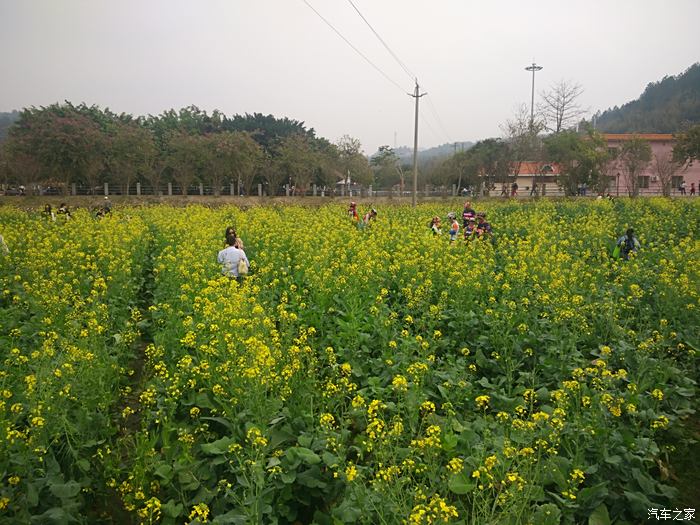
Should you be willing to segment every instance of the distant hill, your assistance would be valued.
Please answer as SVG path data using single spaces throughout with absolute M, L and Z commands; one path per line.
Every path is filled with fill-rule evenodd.
M 675 133 L 685 125 L 690 124 L 700 123 L 700 63 L 696 63 L 681 74 L 674 76 L 666 76 L 660 81 L 649 83 L 644 91 L 638 99 L 608 110 L 596 116 L 596 128 L 600 131 L 612 133 Z
M 15 121 L 19 119 L 20 111 L 14 111 L 10 112 L 0 112 L 0 143 L 6 138 L 9 128 Z
M 466 150 L 472 147 L 474 143 L 469 141 L 450 143 L 426 149 L 419 149 L 418 154 L 418 161 L 421 165 L 432 161 L 450 156 L 456 152 Z M 412 164 L 413 160 L 413 148 L 405 146 L 394 148 L 394 151 L 399 158 L 402 164 Z

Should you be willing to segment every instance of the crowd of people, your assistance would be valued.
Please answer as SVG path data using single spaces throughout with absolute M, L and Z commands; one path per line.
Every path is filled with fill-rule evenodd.
M 467 242 L 477 238 L 493 238 L 493 230 L 491 224 L 487 221 L 485 212 L 477 212 L 473 209 L 470 201 L 466 201 L 462 213 L 462 224 L 461 226 L 463 239 Z M 460 230 L 460 225 L 455 212 L 448 212 L 447 217 L 449 224 L 448 234 L 452 243 L 458 239 Z M 429 226 L 433 235 L 437 236 L 442 234 L 441 220 L 439 216 L 434 216 L 431 221 Z

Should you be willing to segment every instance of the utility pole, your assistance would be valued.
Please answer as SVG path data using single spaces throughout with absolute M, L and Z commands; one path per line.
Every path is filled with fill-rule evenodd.
M 428 93 L 419 94 L 419 86 L 416 78 L 414 93 L 408 95 L 415 98 L 415 115 L 414 138 L 413 167 L 413 187 L 412 206 L 415 207 L 417 203 L 417 193 L 418 189 L 417 182 L 417 176 L 418 172 L 417 167 L 417 157 L 418 135 L 419 98 L 420 98 Z
M 542 66 L 538 66 L 534 61 L 531 66 L 526 67 L 525 70 L 532 71 L 532 83 L 531 106 L 531 111 L 530 128 L 531 133 L 533 129 L 534 119 L 534 95 L 535 77 L 535 73 L 543 68 Z

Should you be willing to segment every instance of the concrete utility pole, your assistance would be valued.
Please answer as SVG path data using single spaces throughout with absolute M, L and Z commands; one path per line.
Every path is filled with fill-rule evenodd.
M 416 78 L 414 93 L 408 95 L 415 98 L 415 116 L 414 139 L 413 166 L 413 187 L 412 206 L 415 207 L 417 203 L 417 172 L 418 174 L 417 165 L 417 157 L 418 133 L 419 98 L 420 98 L 428 93 L 419 94 L 419 86 Z
M 530 66 L 526 67 L 525 70 L 532 71 L 532 83 L 531 106 L 531 110 L 530 129 L 532 132 L 534 120 L 534 95 L 535 77 L 535 73 L 543 68 L 542 66 L 538 66 L 535 62 Z

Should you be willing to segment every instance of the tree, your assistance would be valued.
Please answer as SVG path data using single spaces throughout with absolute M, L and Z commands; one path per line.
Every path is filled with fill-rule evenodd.
M 268 189 L 268 196 L 276 196 L 283 183 L 288 177 L 284 169 L 282 160 L 278 157 L 274 157 L 270 154 L 263 152 L 263 154 L 258 169 L 258 175 L 266 182 Z
M 639 176 L 649 163 L 652 156 L 651 148 L 649 142 L 635 135 L 633 138 L 622 143 L 618 155 L 618 163 L 624 172 L 627 190 L 630 197 L 636 197 L 639 193 Z
M 348 135 L 344 135 L 337 143 L 339 166 L 344 178 L 347 174 L 348 179 L 358 183 L 366 185 L 372 183 L 372 173 L 367 158 L 361 153 L 361 144 L 359 140 Z
M 168 139 L 168 165 L 172 170 L 174 179 L 180 186 L 183 195 L 187 195 L 189 186 L 196 180 L 202 164 L 204 160 L 204 154 L 205 148 L 201 137 L 192 135 L 185 132 L 172 132 Z
M 151 132 L 133 121 L 127 122 L 118 120 L 113 123 L 109 132 L 109 143 L 107 157 L 107 163 L 117 182 L 122 185 L 125 194 L 128 195 L 130 186 L 133 180 L 144 174 L 151 168 L 152 160 L 156 154 L 155 143 Z
M 492 190 L 495 186 L 495 182 L 506 183 L 511 166 L 510 157 L 507 143 L 499 139 L 490 138 L 478 142 L 469 150 L 473 158 L 474 166 L 477 171 L 479 178 L 482 182 L 487 190 Z
M 316 169 L 320 168 L 322 164 L 322 159 L 314 150 L 308 137 L 302 134 L 295 134 L 284 138 L 276 149 L 276 164 L 286 175 L 291 184 L 294 186 L 294 193 L 300 191 L 303 195 L 309 186 Z
M 674 160 L 672 152 L 664 153 L 656 152 L 653 157 L 652 165 L 654 172 L 657 175 L 662 188 L 662 192 L 664 196 L 670 196 L 673 176 L 679 171 L 682 166 L 682 164 Z
M 521 166 L 524 161 L 528 161 L 537 163 L 542 161 L 543 147 L 542 140 L 538 134 L 545 129 L 545 124 L 543 120 L 539 119 L 534 119 L 531 123 L 527 108 L 523 103 L 516 111 L 513 119 L 507 121 L 501 128 L 505 135 L 504 139 L 507 146 L 507 151 L 509 158 L 509 176 L 514 179 L 520 174 Z
M 686 166 L 692 164 L 692 162 L 700 159 L 700 123 L 689 128 L 675 136 L 676 141 L 673 148 L 673 160 L 678 163 L 684 163 Z
M 583 88 L 578 84 L 572 84 L 561 80 L 551 86 L 550 91 L 541 93 L 541 101 L 539 105 L 539 112 L 542 116 L 547 130 L 558 133 L 575 125 L 587 111 L 579 106 L 577 100 L 583 92 Z
M 64 193 L 72 180 L 84 180 L 93 189 L 99 180 L 99 176 L 104 166 L 104 158 L 107 141 L 101 125 L 95 117 L 100 114 L 99 108 L 82 106 L 77 108 L 69 104 L 63 105 L 55 104 L 47 107 L 26 109 L 21 112 L 19 120 L 10 128 L 8 139 L 17 158 L 30 158 L 39 165 L 44 180 L 59 180 Z
M 253 138 L 250 133 L 242 131 L 243 132 L 233 132 L 231 135 L 231 140 L 235 149 L 232 166 L 233 172 L 238 178 L 240 191 L 240 184 L 242 183 L 247 195 L 250 195 L 256 174 L 263 157 L 263 150 Z
M 315 133 L 313 129 L 307 130 L 302 122 L 286 118 L 277 118 L 272 115 L 265 115 L 258 113 L 251 114 L 235 115 L 231 118 L 224 118 L 222 124 L 223 130 L 234 131 L 248 131 L 268 154 L 272 154 L 279 144 L 282 139 L 294 135 L 303 135 L 312 141 L 315 137 Z
M 603 137 L 590 127 L 584 136 L 571 130 L 547 136 L 544 140 L 548 160 L 558 163 L 559 169 L 558 183 L 564 190 L 566 195 L 575 195 L 580 185 L 585 184 L 594 186 L 598 192 L 604 192 L 608 184 L 606 169 L 609 157 Z
M 262 155 L 262 151 L 260 147 L 247 132 L 226 132 L 208 134 L 201 137 L 202 153 L 202 160 L 209 180 L 214 190 L 214 195 L 220 195 L 222 185 L 226 179 L 236 180 L 239 192 L 245 187 L 246 194 L 250 194 L 256 171 Z
M 390 188 L 398 183 L 400 188 L 401 195 L 403 195 L 405 184 L 405 173 L 401 165 L 400 159 L 393 149 L 386 145 L 382 145 L 374 156 L 370 160 L 370 165 L 374 171 L 374 177 L 380 187 Z

